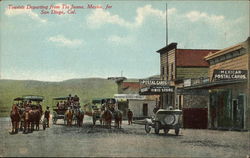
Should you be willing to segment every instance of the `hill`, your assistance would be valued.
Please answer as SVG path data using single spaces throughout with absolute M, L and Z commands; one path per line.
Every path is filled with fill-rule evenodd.
M 45 99 L 43 103 L 44 109 L 46 105 L 52 105 L 53 103 L 52 98 L 60 96 L 75 95 L 75 94 L 79 96 L 81 105 L 91 102 L 92 98 L 109 97 L 113 97 L 116 92 L 117 94 L 117 86 L 115 81 L 98 78 L 88 78 L 86 79 L 73 79 L 60 82 L 48 82 L 29 80 L 0 80 L 0 116 L 6 116 L 9 114 L 10 108 L 13 103 L 13 99 L 20 96 L 25 95 L 39 95 L 44 96 Z

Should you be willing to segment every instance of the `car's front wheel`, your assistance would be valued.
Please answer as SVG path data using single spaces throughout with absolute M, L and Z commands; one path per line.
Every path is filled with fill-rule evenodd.
M 160 128 L 160 122 L 155 122 L 155 134 L 159 134 Z
M 146 123 L 145 125 L 145 129 L 146 133 L 150 133 L 151 129 L 150 125 L 148 124 L 150 123 Z

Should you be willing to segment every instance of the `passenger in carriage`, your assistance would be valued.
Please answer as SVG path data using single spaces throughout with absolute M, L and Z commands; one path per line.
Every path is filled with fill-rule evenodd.
M 76 94 L 73 99 L 74 103 L 75 103 L 79 102 L 79 98 Z
M 60 101 L 58 108 L 60 109 L 64 109 L 64 105 L 63 101 Z

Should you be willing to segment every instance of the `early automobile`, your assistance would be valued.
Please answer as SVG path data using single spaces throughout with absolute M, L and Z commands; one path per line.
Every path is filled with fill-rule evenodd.
M 179 135 L 179 133 L 181 125 L 181 117 L 182 111 L 180 110 L 173 110 L 159 109 L 156 113 L 152 118 L 145 119 L 145 131 L 150 134 L 151 128 L 154 128 L 155 133 L 158 134 L 161 129 L 163 129 L 165 134 L 167 134 L 168 133 L 170 129 L 174 129 L 176 135 Z

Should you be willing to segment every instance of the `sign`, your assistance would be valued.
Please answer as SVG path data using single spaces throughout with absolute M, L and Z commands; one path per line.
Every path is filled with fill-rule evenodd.
M 143 80 L 139 80 L 140 84 L 147 85 L 161 85 L 164 86 L 162 85 L 167 86 L 169 85 L 169 82 L 165 80 L 147 80 L 141 79 Z
M 191 79 L 185 79 L 184 82 L 184 87 L 192 86 L 191 85 Z
M 150 86 L 142 88 L 141 88 L 139 93 L 142 95 L 158 95 L 164 93 L 173 93 L 175 89 L 175 87 L 173 86 L 157 86 L 153 85 L 155 86 Z
M 116 99 L 134 99 L 143 100 L 147 98 L 144 96 L 142 96 L 138 94 L 115 94 L 114 97 Z
M 234 80 L 247 79 L 247 70 L 214 70 L 214 74 L 213 74 L 214 76 L 213 77 L 215 81 L 222 80 Z

